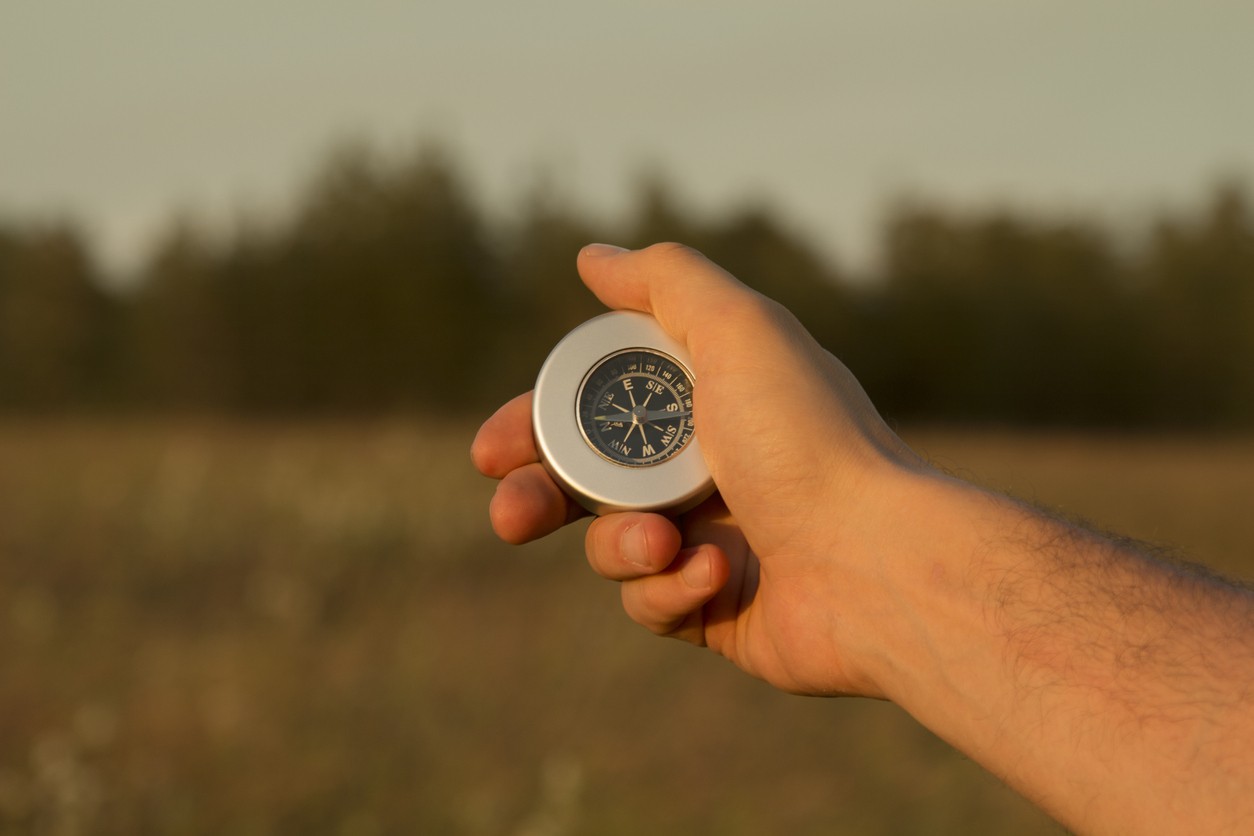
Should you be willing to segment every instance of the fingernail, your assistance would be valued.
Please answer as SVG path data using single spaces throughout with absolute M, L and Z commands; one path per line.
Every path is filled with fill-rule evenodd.
M 648 547 L 647 536 L 643 526 L 639 524 L 634 524 L 627 527 L 620 536 L 620 548 L 623 558 L 633 565 L 645 569 L 651 569 L 648 559 Z
M 711 582 L 711 568 L 709 555 L 701 554 L 699 549 L 695 548 L 679 553 L 686 561 L 680 571 L 681 577 L 690 588 L 697 589 L 705 589 L 709 587 Z
M 619 247 L 614 245 L 599 243 L 595 243 L 585 246 L 579 255 L 591 257 L 599 257 L 610 256 L 626 252 L 625 248 Z

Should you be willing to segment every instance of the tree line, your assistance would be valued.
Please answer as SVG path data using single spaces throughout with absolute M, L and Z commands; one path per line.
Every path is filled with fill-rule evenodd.
M 240 221 L 230 235 L 211 233 L 184 217 L 171 220 L 132 283 L 112 291 L 83 234 L 71 224 L 0 224 L 0 410 L 9 413 L 170 410 L 279 415 L 482 409 L 529 387 L 546 352 L 567 329 L 602 310 L 573 274 L 578 247 L 595 239 L 636 246 L 667 239 L 690 243 L 758 289 L 784 303 L 859 376 L 873 399 L 891 420 L 1100 426 L 1221 428 L 1254 426 L 1254 219 L 1240 183 L 1217 185 L 1202 208 L 1162 214 L 1137 235 L 1118 234 L 1097 221 L 1003 209 L 960 211 L 938 204 L 903 202 L 886 214 L 875 267 L 855 275 L 825 257 L 766 204 L 746 204 L 712 217 L 685 209 L 663 175 L 642 177 L 630 216 L 614 225 L 595 221 L 542 182 L 507 216 L 485 212 L 448 149 L 427 144 L 398 160 L 358 144 L 342 148 L 325 161 L 282 218 Z

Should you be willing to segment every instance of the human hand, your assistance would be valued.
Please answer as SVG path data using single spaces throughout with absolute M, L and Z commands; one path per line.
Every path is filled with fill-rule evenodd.
M 585 283 L 609 308 L 647 311 L 689 350 L 699 390 L 694 408 L 702 449 L 720 494 L 678 519 L 647 513 L 615 513 L 594 520 L 588 528 L 585 551 L 594 570 L 622 584 L 623 606 L 630 617 L 653 631 L 710 647 L 746 671 L 794 693 L 884 695 L 875 673 L 879 598 L 869 590 L 883 585 L 884 547 L 892 521 L 893 490 L 921 464 L 885 425 L 851 373 L 812 339 L 788 311 L 751 290 L 696 252 L 677 245 L 658 245 L 635 253 L 593 244 L 579 253 L 578 268 Z M 481 472 L 501 480 L 489 511 L 496 532 L 510 543 L 539 538 L 583 514 L 559 489 L 540 465 L 530 429 L 530 394 L 507 403 L 481 429 L 471 453 Z
M 888 697 L 1070 827 L 1085 832 L 1246 832 L 1254 818 L 1249 781 L 1254 733 L 1248 684 L 1254 674 L 1254 600 L 1247 589 L 1165 565 L 1132 543 L 1087 532 L 929 469 L 886 427 L 848 369 L 814 342 L 794 318 L 691 250 L 671 244 L 630 252 L 593 245 L 580 252 L 579 271 L 586 284 L 609 307 L 646 311 L 688 348 L 698 388 L 694 408 L 701 449 L 720 493 L 680 518 L 640 513 L 615 513 L 593 520 L 586 535 L 587 558 L 598 574 L 622 582 L 623 607 L 632 618 L 655 632 L 708 646 L 746 671 L 790 692 Z M 509 402 L 482 426 L 471 453 L 480 471 L 501 480 L 489 512 L 498 535 L 513 543 L 541 537 L 582 515 L 541 467 L 530 430 L 530 395 Z

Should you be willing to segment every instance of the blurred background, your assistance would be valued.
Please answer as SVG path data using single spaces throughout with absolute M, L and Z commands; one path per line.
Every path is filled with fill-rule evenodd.
M 645 635 L 618 611 L 617 592 L 584 567 L 580 526 L 518 549 L 496 543 L 486 521 L 492 485 L 473 472 L 466 454 L 478 424 L 498 404 L 527 388 L 552 343 L 600 308 L 573 273 L 582 243 L 688 242 L 793 310 L 856 373 L 890 422 L 923 453 L 960 475 L 1165 546 L 1233 575 L 1254 577 L 1254 207 L 1252 8 L 1231 2 L 780 2 L 508 2 L 224 3 L 180 7 L 124 0 L 0 9 L 0 833 L 483 834 L 1054 833 L 1058 828 L 890 705 L 778 695 L 699 651 Z

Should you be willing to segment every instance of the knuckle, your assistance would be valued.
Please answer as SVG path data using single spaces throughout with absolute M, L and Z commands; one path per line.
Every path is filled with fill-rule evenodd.
M 594 518 L 585 531 L 585 552 L 589 565 L 599 574 L 610 579 L 621 580 L 625 578 L 622 566 L 622 533 L 631 525 L 631 520 L 623 514 L 610 514 L 605 516 Z
M 598 573 L 602 573 L 602 567 L 606 563 L 610 544 L 614 541 L 612 534 L 608 529 L 613 525 L 610 517 L 596 517 L 588 526 L 585 532 L 585 553 L 591 567 Z
M 646 247 L 642 252 L 652 261 L 658 262 L 660 266 L 672 269 L 680 269 L 708 261 L 706 257 L 693 247 L 677 242 L 660 242 Z
M 799 321 L 791 311 L 779 302 L 759 292 L 747 289 L 745 296 L 740 300 L 739 315 L 746 320 L 745 325 L 756 330 L 766 329 L 783 330 L 791 330 L 800 327 Z
M 624 610 L 632 620 L 658 636 L 674 636 L 701 608 L 701 602 L 693 602 L 683 589 L 677 587 L 678 577 L 670 573 L 625 582 L 622 589 L 622 601 Z

